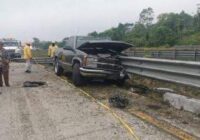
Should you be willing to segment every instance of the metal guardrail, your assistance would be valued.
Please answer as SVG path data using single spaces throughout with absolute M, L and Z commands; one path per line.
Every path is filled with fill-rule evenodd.
M 32 59 L 32 63 L 41 64 L 52 64 L 53 63 L 53 59 L 48 57 L 37 57 Z M 23 63 L 25 62 L 25 59 L 19 58 L 15 58 L 10 61 L 14 62 Z
M 200 62 L 184 61 L 172 60 L 160 59 L 146 58 L 132 57 L 128 57 L 120 56 L 120 57 L 122 64 L 126 69 L 129 74 L 135 74 L 152 78 L 171 82 L 187 85 L 196 87 L 200 88 Z
M 120 56 L 121 61 L 126 70 L 129 74 L 135 74 L 152 78 L 181 84 L 192 86 L 200 88 L 200 62 L 186 61 L 174 60 L 160 59 L 146 58 L 136 57 L 124 56 Z M 33 59 L 33 63 L 44 64 L 51 64 L 53 63 L 52 58 L 44 57 L 38 57 Z M 14 62 L 22 63 L 26 60 L 17 58 L 12 60 Z
M 200 61 L 200 51 L 199 49 L 187 50 L 179 50 L 176 49 L 172 50 L 139 50 L 129 51 L 125 53 L 129 56 L 138 57 L 154 58 L 167 59 L 181 60 L 194 61 Z

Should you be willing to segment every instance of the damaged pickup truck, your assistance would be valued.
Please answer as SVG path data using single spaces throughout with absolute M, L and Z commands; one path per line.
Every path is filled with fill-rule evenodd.
M 105 79 L 114 80 L 121 84 L 128 78 L 128 76 L 126 72 L 119 59 L 119 55 L 123 55 L 122 52 L 123 51 L 133 46 L 129 44 L 123 42 L 113 41 L 107 39 L 88 37 L 84 37 L 78 36 L 80 37 L 71 37 L 66 40 L 66 44 L 64 48 L 60 48 L 56 51 L 55 58 L 55 72 L 59 77 L 64 71 L 72 73 L 72 80 L 74 84 L 74 85 L 78 86 L 83 84 L 86 80 L 87 78 L 88 80 Z

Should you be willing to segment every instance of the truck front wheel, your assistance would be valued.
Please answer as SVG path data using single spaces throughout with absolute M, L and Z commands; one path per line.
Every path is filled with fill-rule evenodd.
M 83 78 L 80 73 L 80 64 L 79 63 L 75 63 L 73 66 L 72 76 L 72 80 L 75 86 L 79 86 L 83 84 Z
M 63 68 L 60 66 L 58 60 L 55 60 L 55 68 L 54 66 L 55 73 L 57 76 L 61 76 L 63 72 Z

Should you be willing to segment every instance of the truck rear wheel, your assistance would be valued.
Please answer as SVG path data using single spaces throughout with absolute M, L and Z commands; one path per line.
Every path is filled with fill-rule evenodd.
M 72 76 L 72 80 L 75 86 L 79 86 L 83 84 L 83 78 L 80 73 L 80 64 L 79 63 L 75 63 L 73 67 Z

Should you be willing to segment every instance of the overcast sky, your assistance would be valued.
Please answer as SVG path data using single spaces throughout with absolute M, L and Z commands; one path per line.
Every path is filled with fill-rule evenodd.
M 34 37 L 38 37 L 42 40 L 51 40 L 53 41 L 60 40 L 67 36 L 78 35 L 84 35 L 95 30 L 99 32 L 118 25 L 118 23 L 134 22 L 138 21 L 139 15 L 143 8 L 151 7 L 153 8 L 156 16 L 161 13 L 170 12 L 180 12 L 183 10 L 188 13 L 192 14 L 196 13 L 197 5 L 195 4 L 200 3 L 200 0 L 0 0 L 0 38 L 5 37 L 13 37 L 24 41 L 26 40 L 30 40 Z

